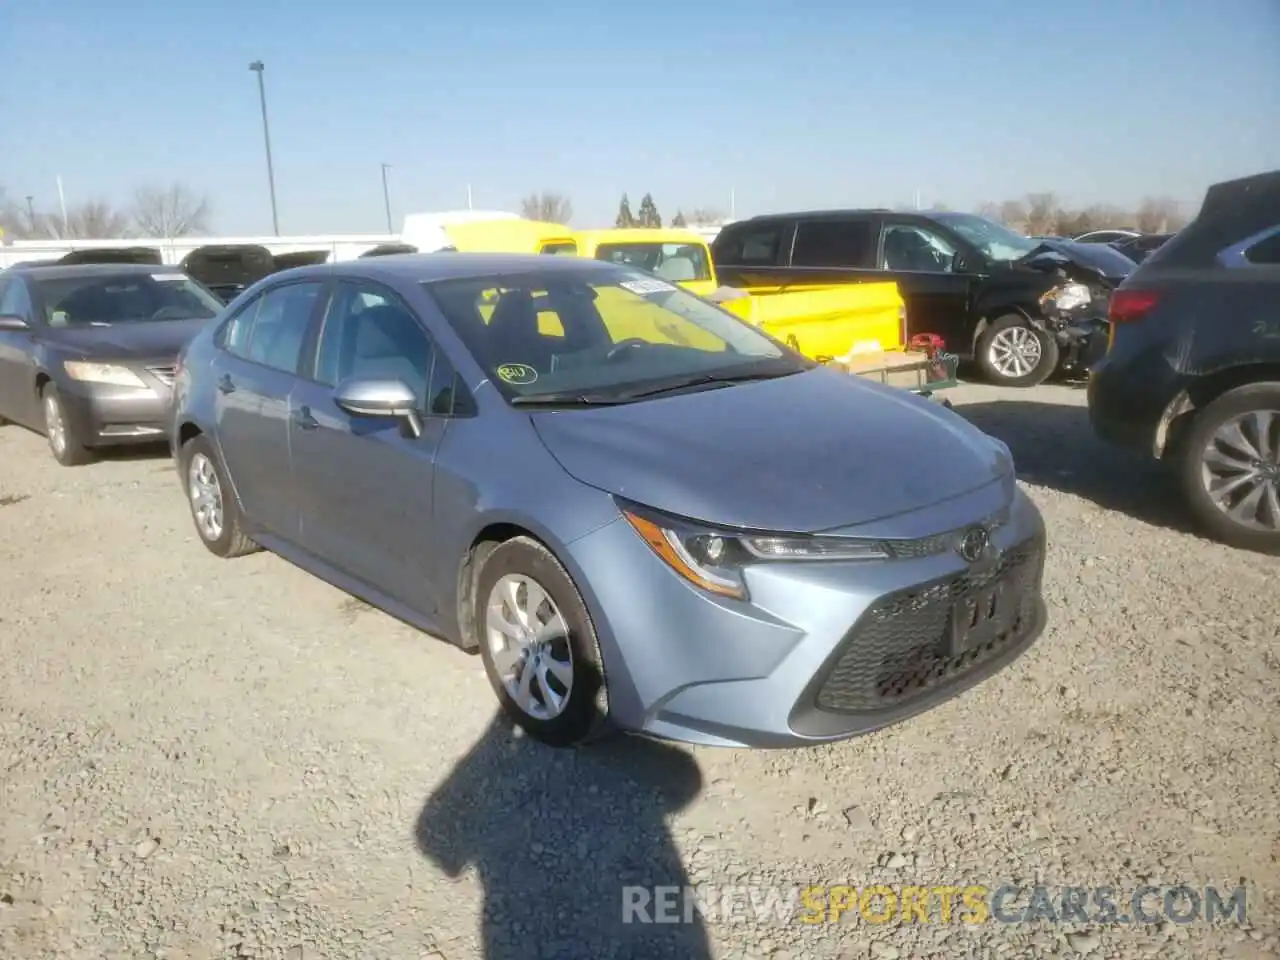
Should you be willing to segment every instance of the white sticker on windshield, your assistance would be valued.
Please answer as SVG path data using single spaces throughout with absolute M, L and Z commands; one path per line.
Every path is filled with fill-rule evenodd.
M 624 281 L 619 283 L 620 287 L 638 295 L 644 296 L 675 291 L 675 287 L 663 281 L 643 279 L 644 280 Z
M 179 272 L 174 272 L 172 273 L 166 273 L 152 274 L 151 279 L 158 281 L 180 281 L 185 279 L 186 275 Z

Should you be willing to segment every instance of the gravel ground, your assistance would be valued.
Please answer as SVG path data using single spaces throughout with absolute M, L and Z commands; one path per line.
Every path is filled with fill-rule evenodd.
M 71 471 L 52 464 L 42 439 L 10 426 L 0 432 L 0 958 L 332 958 L 607 957 L 1018 957 L 1037 956 L 1255 958 L 1280 956 L 1279 560 L 1239 553 L 1184 532 L 1169 484 L 1145 463 L 1094 443 L 1085 421 L 1082 391 L 1060 385 L 1015 392 L 967 386 L 955 394 L 964 414 L 1009 443 L 1050 528 L 1049 631 L 1027 656 L 976 690 L 926 715 L 868 738 L 805 751 L 751 752 L 677 748 L 628 739 L 576 754 L 538 749 L 499 723 L 478 659 L 421 635 L 268 554 L 220 562 L 200 547 L 165 456 L 126 456 Z M 855 917 L 836 925 L 724 920 L 661 926 L 621 923 L 621 885 L 877 883 L 1111 885 L 1123 896 L 1142 883 L 1247 886 L 1249 922 L 1214 925 L 871 924 Z

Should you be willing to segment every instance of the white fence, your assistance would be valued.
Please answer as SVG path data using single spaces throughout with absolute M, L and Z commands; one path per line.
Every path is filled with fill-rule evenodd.
M 346 234 L 279 237 L 211 237 L 170 239 L 152 238 L 61 240 L 20 240 L 0 246 L 0 269 L 20 263 L 33 262 L 53 262 L 72 251 L 124 247 L 144 247 L 158 250 L 164 263 L 176 265 L 195 249 L 202 246 L 250 244 L 264 247 L 274 254 L 316 251 L 327 251 L 329 263 L 355 259 L 365 252 L 381 244 L 407 242 L 424 251 L 438 249 L 448 243 L 441 228 L 448 223 L 467 219 L 492 217 L 496 214 L 468 211 L 442 214 L 414 214 L 407 217 L 402 234 Z M 686 228 L 710 240 L 720 231 L 718 226 Z

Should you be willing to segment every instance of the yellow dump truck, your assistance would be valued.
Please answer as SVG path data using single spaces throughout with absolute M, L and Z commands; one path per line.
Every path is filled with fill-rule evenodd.
M 673 228 L 636 228 L 575 231 L 566 225 L 511 219 L 458 224 L 445 228 L 457 250 L 464 252 L 520 252 L 580 256 L 628 265 L 650 273 L 713 302 L 807 356 L 857 374 L 928 395 L 955 384 L 956 358 L 940 352 L 932 342 L 906 343 L 906 316 L 904 302 L 894 282 L 872 282 L 860 284 L 771 286 L 739 289 L 720 286 L 706 241 L 696 232 Z M 649 340 L 663 333 L 646 329 L 635 334 Z

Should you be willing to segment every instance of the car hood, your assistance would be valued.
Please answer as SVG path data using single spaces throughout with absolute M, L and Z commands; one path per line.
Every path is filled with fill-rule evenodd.
M 1073 279 L 1088 283 L 1101 281 L 1109 286 L 1117 286 L 1136 268 L 1135 262 L 1107 244 L 1082 243 L 1066 240 L 1045 240 L 1020 261 L 1023 266 L 1044 271 L 1060 269 Z
M 658 510 L 717 525 L 784 532 L 809 533 L 869 522 L 941 502 L 986 486 L 1011 472 L 1013 466 L 1002 449 L 960 416 L 914 395 L 822 368 L 786 377 L 617 406 L 531 413 L 532 424 L 550 452 L 570 475 L 589 485 Z
M 79 326 L 42 329 L 42 338 L 50 345 L 87 359 L 116 360 L 151 359 L 177 356 L 182 347 L 212 321 L 211 319 L 124 323 L 107 326 Z

